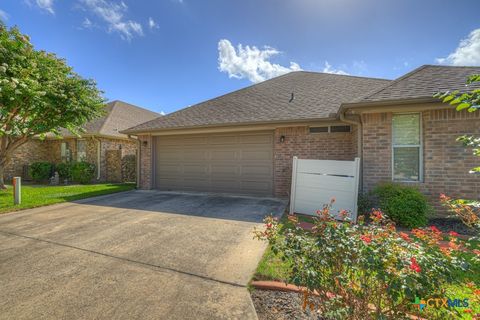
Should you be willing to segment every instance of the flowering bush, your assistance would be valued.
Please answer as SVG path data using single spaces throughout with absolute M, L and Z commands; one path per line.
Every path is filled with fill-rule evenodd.
M 335 220 L 330 213 L 331 203 L 317 213 L 313 228 L 310 232 L 300 228 L 297 219 L 290 217 L 291 226 L 281 233 L 278 221 L 271 217 L 265 219 L 265 230 L 255 230 L 256 237 L 269 242 L 274 253 L 282 253 L 282 259 L 290 261 L 293 267 L 286 281 L 305 288 L 303 295 L 304 308 L 318 309 L 324 317 L 338 319 L 399 319 L 418 312 L 412 302 L 418 297 L 441 295 L 446 284 L 455 282 L 454 273 L 467 267 L 460 255 L 461 245 L 454 233 L 446 235 L 450 242 L 448 246 L 438 245 L 444 235 L 435 227 L 415 229 L 410 233 L 397 232 L 393 223 L 377 210 L 372 211 L 370 224 L 366 225 L 361 221 L 357 224 L 350 223 L 346 212 L 341 213 L 346 221 L 340 222 Z M 447 308 L 437 310 L 440 319 L 456 311 Z

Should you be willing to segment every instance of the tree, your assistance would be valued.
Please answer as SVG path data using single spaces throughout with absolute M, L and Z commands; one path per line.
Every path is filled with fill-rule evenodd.
M 4 181 L 4 170 L 15 150 L 35 136 L 43 140 L 48 132 L 59 136 L 59 128 L 65 128 L 73 133 L 78 134 L 85 123 L 101 115 L 105 101 L 94 80 L 82 78 L 62 59 L 51 53 L 40 50 L 35 50 L 28 36 L 22 34 L 18 28 L 14 27 L 9 29 L 4 25 L 0 23 L 0 188 L 5 188 Z

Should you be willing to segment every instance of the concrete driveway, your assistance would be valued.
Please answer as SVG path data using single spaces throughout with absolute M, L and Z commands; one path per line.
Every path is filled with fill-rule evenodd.
M 149 191 L 133 191 L 103 197 L 0 215 L 0 319 L 252 319 L 256 319 L 256 314 L 246 288 L 266 245 L 252 238 L 252 229 L 261 223 L 262 218 L 269 213 L 281 215 L 287 202 L 273 199 L 196 194 L 184 194 Z

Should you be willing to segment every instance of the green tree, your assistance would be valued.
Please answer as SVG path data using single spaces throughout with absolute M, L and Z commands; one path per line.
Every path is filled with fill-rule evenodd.
M 65 128 L 78 134 L 85 123 L 99 116 L 103 111 L 104 99 L 94 80 L 82 78 L 62 59 L 53 54 L 40 50 L 35 50 L 28 36 L 23 35 L 17 27 L 8 28 L 0 22 L 0 188 L 5 188 L 4 181 L 4 169 L 16 149 L 33 137 L 44 139 L 47 133 L 59 134 L 59 128 Z

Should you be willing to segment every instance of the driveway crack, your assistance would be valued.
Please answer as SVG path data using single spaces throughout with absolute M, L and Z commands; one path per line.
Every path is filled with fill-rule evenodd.
M 164 266 L 154 264 L 131 259 L 125 257 L 121 257 L 97 251 L 83 248 L 54 241 L 15 233 L 6 231 L 0 230 L 0 233 L 6 235 L 18 237 L 31 240 L 42 242 L 71 249 L 79 250 L 84 252 L 122 261 L 143 266 L 145 267 L 149 267 L 154 269 L 168 271 L 194 277 L 208 281 L 232 286 L 237 287 L 246 288 L 247 286 L 233 282 L 221 280 L 206 276 L 193 273 L 172 268 Z

